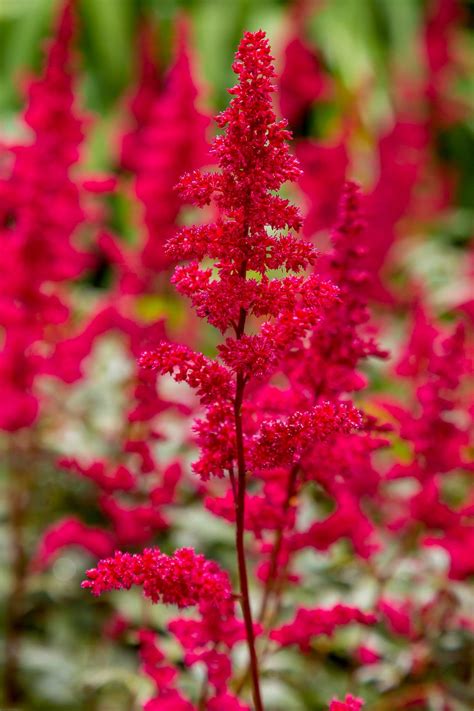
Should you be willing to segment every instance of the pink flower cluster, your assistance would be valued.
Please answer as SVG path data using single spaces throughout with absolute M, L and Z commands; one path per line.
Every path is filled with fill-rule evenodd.
M 330 703 L 329 711 L 359 711 L 364 705 L 362 700 L 351 695 L 347 695 L 344 701 L 334 700 Z
M 176 551 L 173 555 L 169 556 L 156 549 L 145 549 L 142 554 L 134 554 L 115 552 L 114 557 L 100 561 L 97 568 L 87 571 L 88 580 L 83 582 L 82 587 L 90 589 L 93 594 L 99 595 L 106 591 L 117 589 L 128 589 L 134 585 L 142 586 L 144 595 L 156 603 L 175 604 L 181 607 L 195 605 L 201 601 L 219 604 L 229 598 L 231 593 L 227 574 L 222 571 L 216 563 L 207 560 L 201 555 L 196 555 L 192 549 L 183 548 Z
M 142 76 L 140 86 L 131 106 L 136 124 L 136 128 L 125 136 L 122 149 L 122 160 L 135 176 L 134 188 L 137 199 L 143 207 L 143 219 L 147 236 L 140 255 L 143 288 L 150 290 L 154 274 L 168 268 L 173 259 L 165 253 L 163 246 L 176 232 L 181 202 L 174 188 L 176 183 L 184 172 L 198 167 L 208 161 L 207 145 L 205 138 L 208 120 L 196 107 L 197 90 L 192 76 L 190 52 L 187 37 L 187 28 L 183 20 L 177 29 L 176 54 L 174 63 L 165 77 L 157 81 L 158 72 L 152 56 L 152 38 L 142 33 Z
M 61 15 L 57 35 L 49 47 L 46 66 L 43 76 L 31 82 L 28 89 L 28 106 L 23 118 L 33 135 L 30 143 L 2 148 L 0 167 L 0 236 L 6 250 L 0 268 L 0 322 L 5 334 L 0 355 L 0 378 L 4 395 L 0 409 L 0 428 L 12 432 L 31 425 L 38 415 L 39 404 L 34 388 L 36 376 L 43 371 L 48 349 L 38 348 L 43 343 L 47 345 L 52 336 L 68 318 L 69 310 L 62 284 L 79 276 L 87 266 L 88 258 L 75 242 L 76 232 L 84 217 L 78 187 L 71 176 L 71 168 L 78 158 L 83 135 L 83 122 L 75 115 L 71 49 L 73 30 L 72 4 L 68 1 Z
M 337 627 L 347 625 L 354 622 L 364 625 L 373 625 L 376 621 L 376 617 L 372 614 L 363 613 L 359 609 L 342 605 L 337 605 L 329 609 L 318 608 L 314 609 L 298 609 L 293 621 L 272 631 L 271 638 L 276 641 L 282 646 L 288 646 L 294 644 L 298 645 L 302 651 L 309 651 L 312 638 L 318 637 L 323 635 L 332 636 Z

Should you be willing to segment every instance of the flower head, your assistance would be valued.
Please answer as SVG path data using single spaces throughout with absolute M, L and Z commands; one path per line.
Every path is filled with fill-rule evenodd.
M 96 568 L 87 571 L 87 579 L 82 583 L 82 587 L 89 589 L 95 596 L 114 589 L 128 589 L 135 585 L 142 586 L 144 595 L 156 603 L 175 604 L 182 608 L 204 602 L 219 604 L 229 599 L 231 595 L 230 583 L 227 574 L 215 563 L 195 553 L 192 549 L 184 548 L 169 556 L 156 549 L 145 549 L 142 554 L 130 554 L 117 551 L 113 557 L 100 561 Z

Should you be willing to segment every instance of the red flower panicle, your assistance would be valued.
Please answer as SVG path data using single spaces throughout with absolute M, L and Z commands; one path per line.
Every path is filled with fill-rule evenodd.
M 145 52 L 144 87 L 137 107 L 138 95 L 133 108 L 138 123 L 135 132 L 128 136 L 124 148 L 128 164 L 132 163 L 132 168 L 135 175 L 135 188 L 136 196 L 143 206 L 143 217 L 147 235 L 140 257 L 145 274 L 145 286 L 155 273 L 169 267 L 173 260 L 163 249 L 165 242 L 176 232 L 178 214 L 181 208 L 181 202 L 174 186 L 184 172 L 200 167 L 207 161 L 208 154 L 205 136 L 209 120 L 196 106 L 197 90 L 192 74 L 192 65 L 185 24 L 181 21 L 177 28 L 178 35 L 176 55 L 174 63 L 158 89 L 158 81 L 152 82 L 150 76 L 152 68 Z
M 196 172 L 183 176 L 179 186 L 184 197 L 200 207 L 214 200 L 219 211 L 217 220 L 212 224 L 184 228 L 168 242 L 168 249 L 174 258 L 192 259 L 191 264 L 176 268 L 174 282 L 179 291 L 190 298 L 198 313 L 225 334 L 233 331 L 218 348 L 222 363 L 213 362 L 180 346 L 161 345 L 157 350 L 143 355 L 141 365 L 156 368 L 196 387 L 202 402 L 207 405 L 207 416 L 196 425 L 202 456 L 194 469 L 205 479 L 232 469 L 236 462 L 233 403 L 236 376 L 250 382 L 271 377 L 278 369 L 279 362 L 288 350 L 298 344 L 317 323 L 336 297 L 336 289 L 314 275 L 300 275 L 315 262 L 316 254 L 313 245 L 298 240 L 292 232 L 302 225 L 298 209 L 274 193 L 284 182 L 294 180 L 300 175 L 296 160 L 289 152 L 286 141 L 289 137 L 285 121 L 276 120 L 271 103 L 274 72 L 267 40 L 263 32 L 245 34 L 233 67 L 241 82 L 229 92 L 233 97 L 229 107 L 218 118 L 218 125 L 227 130 L 215 139 L 212 150 L 221 171 L 205 173 Z M 337 416 L 336 407 L 328 405 L 324 411 L 295 414 L 285 427 L 301 431 L 300 439 L 308 440 L 317 432 L 349 428 L 357 424 L 355 412 L 351 417 L 349 406 Z M 257 455 L 259 434 L 246 434 L 248 449 Z M 282 269 L 289 274 L 279 279 L 270 276 L 269 270 Z M 199 263 L 206 257 L 214 260 L 214 268 L 203 269 Z M 247 322 L 254 333 L 243 333 Z M 266 465 L 259 455 L 258 466 Z M 258 330 L 256 318 L 263 320 Z M 307 423 L 305 435 L 303 425 L 295 420 Z M 280 451 L 286 450 L 282 439 Z
M 113 557 L 100 561 L 97 567 L 87 571 L 88 580 L 82 582 L 82 587 L 90 589 L 95 596 L 107 591 L 121 589 L 128 589 L 133 586 L 141 586 L 145 596 L 151 599 L 153 603 L 175 604 L 182 608 L 206 602 L 220 605 L 231 597 L 230 583 L 227 574 L 215 563 L 206 559 L 189 548 L 182 548 L 169 556 L 156 549 L 145 549 L 142 554 L 130 554 L 117 551 Z
M 376 621 L 376 617 L 372 614 L 365 613 L 356 608 L 343 605 L 337 605 L 329 609 L 320 608 L 312 609 L 299 608 L 293 621 L 271 632 L 271 638 L 276 641 L 282 646 L 298 645 L 302 651 L 309 651 L 312 639 L 321 635 L 332 636 L 335 630 L 339 627 L 348 625 L 352 623 L 358 623 L 364 625 L 373 625 Z
M 30 83 L 28 90 L 28 105 L 23 118 L 34 134 L 30 143 L 8 147 L 0 168 L 0 238 L 4 248 L 4 256 L 0 265 L 0 324 L 4 332 L 0 361 L 0 379 L 3 395 L 0 410 L 0 428 L 12 431 L 31 425 L 38 415 L 39 403 L 33 389 L 36 377 L 44 368 L 44 358 L 34 354 L 38 345 L 53 341 L 57 334 L 54 328 L 66 321 L 69 310 L 61 283 L 76 278 L 86 268 L 87 260 L 74 243 L 75 233 L 84 216 L 81 206 L 79 190 L 71 175 L 71 168 L 78 158 L 82 136 L 82 121 L 75 115 L 74 102 L 71 49 L 74 27 L 71 2 L 67 2 L 61 15 L 57 34 L 49 46 L 44 74 Z
M 315 102 L 319 99 L 327 98 L 330 91 L 330 83 L 322 67 L 320 58 L 313 48 L 309 47 L 300 36 L 296 35 L 292 37 L 285 47 L 285 61 L 279 84 L 281 112 L 287 119 L 292 130 L 297 133 L 306 127 L 311 109 Z
M 161 93 L 163 86 L 163 82 L 160 69 L 155 59 L 155 34 L 148 23 L 144 23 L 139 29 L 138 40 L 138 86 L 136 91 L 130 99 L 129 106 L 130 117 L 129 121 L 131 126 L 122 137 L 120 163 L 122 167 L 133 172 L 137 170 L 141 153 L 141 145 L 143 134 L 151 124 L 153 107 Z
M 47 568 L 65 546 L 76 546 L 98 557 L 109 555 L 113 550 L 113 538 L 110 533 L 101 529 L 88 526 L 73 516 L 52 525 L 44 532 L 37 552 L 33 561 L 33 567 L 39 570 Z
M 364 704 L 362 700 L 351 695 L 347 695 L 344 701 L 340 701 L 335 699 L 330 703 L 329 711 L 358 711 L 362 708 Z
M 185 346 L 163 342 L 139 358 L 145 372 L 168 374 L 178 381 L 185 381 L 196 390 L 206 414 L 195 423 L 196 439 L 202 453 L 193 470 L 204 480 L 228 475 L 230 496 L 206 505 L 236 524 L 243 624 L 234 617 L 227 575 L 214 567 L 209 580 L 207 560 L 187 550 L 184 575 L 179 551 L 170 557 L 149 549 L 139 556 L 119 553 L 90 572 L 84 586 L 96 592 L 142 584 L 146 596 L 157 602 L 173 602 L 182 606 L 198 603 L 202 622 L 176 621 L 169 627 L 187 651 L 186 664 L 204 663 L 217 697 L 208 699 L 210 709 L 233 700 L 226 687 L 231 671 L 226 655 L 244 632 L 248 645 L 256 711 L 262 710 L 254 637 L 261 630 L 252 620 L 248 591 L 243 532 L 246 525 L 258 518 L 258 507 L 264 506 L 265 497 L 249 497 L 245 489 L 250 474 L 257 487 L 276 467 L 288 474 L 316 455 L 318 446 L 352 433 L 364 424 L 361 414 L 348 402 L 338 400 L 348 383 L 327 384 L 314 395 L 296 373 L 295 359 L 302 357 L 307 366 L 318 347 L 312 336 L 326 319 L 339 334 L 347 350 L 340 354 L 344 375 L 374 349 L 358 332 L 367 317 L 361 304 L 340 306 L 338 289 L 312 270 L 317 256 L 313 245 L 296 238 L 302 222 L 298 209 L 276 193 L 284 183 L 299 178 L 299 167 L 286 142 L 290 137 L 285 120 L 277 120 L 272 105 L 274 71 L 267 38 L 262 31 L 245 34 L 237 52 L 233 68 L 240 81 L 230 92 L 232 99 L 228 108 L 216 120 L 223 131 L 214 141 L 212 149 L 218 168 L 215 172 L 189 172 L 178 183 L 181 196 L 200 208 L 213 202 L 217 213 L 212 224 L 183 228 L 168 240 L 169 258 L 191 260 L 175 270 L 173 281 L 179 291 L 190 299 L 197 312 L 226 337 L 214 360 Z M 324 548 L 342 535 L 351 535 L 354 521 L 365 521 L 355 498 L 338 491 L 339 510 L 335 527 L 330 521 L 329 542 L 304 541 L 304 545 Z M 335 240 L 335 253 L 342 255 L 334 271 L 343 285 L 350 283 L 354 272 L 339 265 L 351 260 L 353 246 Z M 358 219 L 349 197 L 344 204 L 340 230 L 349 241 L 358 237 Z M 273 494 L 283 508 L 280 521 L 287 522 L 286 483 L 284 474 L 278 479 L 284 490 Z M 294 387 L 294 396 L 277 389 L 273 382 L 278 375 Z M 225 617 L 216 618 L 211 604 L 220 597 L 226 604 Z M 267 514 L 259 519 L 274 530 L 278 522 Z M 333 624 L 346 624 L 352 617 L 341 615 Z M 289 551 L 289 542 L 285 541 L 281 555 Z M 363 539 L 372 531 L 367 521 Z M 234 516 L 227 511 L 233 498 Z M 341 325 L 351 316 L 344 333 Z M 248 516 L 245 511 L 247 501 L 251 503 Z M 226 643 L 226 652 L 216 645 Z M 369 543 L 357 541 L 361 549 Z M 192 575 L 188 564 L 193 557 Z M 366 621 L 361 612 L 357 620 Z

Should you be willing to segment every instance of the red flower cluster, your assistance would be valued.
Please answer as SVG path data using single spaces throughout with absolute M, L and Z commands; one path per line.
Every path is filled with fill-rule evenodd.
M 173 280 L 179 291 L 190 298 L 198 314 L 227 336 L 219 351 L 220 361 L 210 359 L 185 347 L 163 342 L 157 349 L 142 354 L 140 364 L 195 387 L 207 414 L 195 426 L 201 457 L 193 468 L 204 479 L 229 474 L 236 513 L 237 545 L 244 622 L 251 663 L 256 709 L 263 708 L 259 689 L 253 625 L 248 596 L 246 565 L 243 548 L 247 474 L 260 475 L 276 466 L 291 466 L 317 444 L 339 433 L 350 433 L 362 423 L 359 413 L 349 403 L 336 400 L 311 403 L 302 399 L 303 411 L 290 403 L 277 414 L 267 401 L 266 393 L 273 388 L 270 382 L 295 349 L 304 349 L 307 337 L 335 303 L 337 290 L 314 273 L 304 274 L 315 262 L 314 246 L 297 240 L 292 231 L 300 228 L 301 220 L 297 209 L 275 193 L 284 182 L 295 180 L 300 174 L 295 158 L 288 152 L 286 122 L 276 120 L 271 103 L 273 68 L 267 40 L 263 32 L 243 36 L 233 67 L 240 81 L 231 91 L 231 104 L 218 118 L 218 125 L 226 131 L 215 139 L 212 150 L 221 171 L 188 174 L 179 182 L 182 196 L 201 207 L 214 200 L 218 213 L 216 221 L 206 226 L 186 227 L 168 242 L 171 256 L 195 260 L 176 269 Z M 218 674 L 226 676 L 221 657 L 211 650 L 203 650 L 188 659 L 217 663 Z M 276 268 L 290 273 L 276 279 L 269 273 Z M 204 270 L 200 263 L 205 258 L 213 259 L 213 266 Z
M 44 358 L 34 351 L 43 340 L 51 341 L 51 332 L 67 319 L 69 311 L 60 284 L 79 276 L 87 264 L 87 258 L 74 244 L 75 232 L 84 217 L 80 202 L 79 190 L 71 176 L 71 167 L 77 161 L 82 137 L 82 122 L 75 114 L 73 108 L 74 99 L 71 68 L 71 48 L 73 29 L 72 5 L 68 1 L 61 16 L 57 35 L 49 48 L 44 76 L 30 83 L 28 91 L 29 104 L 23 118 L 34 134 L 30 144 L 13 146 L 5 150 L 0 163 L 0 235 L 5 252 L 0 267 L 0 322 L 5 334 L 0 355 L 0 380 L 4 395 L 0 409 L 0 428 L 12 431 L 31 425 L 38 414 L 38 399 L 34 392 L 35 377 L 44 368 Z
M 163 245 L 176 231 L 181 202 L 174 188 L 178 180 L 185 171 L 199 167 L 207 161 L 208 155 L 205 135 L 209 119 L 196 108 L 197 90 L 192 75 L 186 27 L 183 21 L 178 27 L 176 57 L 173 65 L 165 77 L 159 82 L 157 69 L 151 57 L 150 40 L 145 34 L 142 43 L 142 83 L 131 106 L 138 127 L 124 138 L 123 157 L 135 175 L 135 193 L 143 208 L 143 216 L 147 237 L 140 256 L 145 288 L 149 289 L 153 274 L 169 267 L 172 260 L 164 251 Z
M 376 623 L 376 617 L 372 614 L 363 613 L 359 609 L 342 605 L 337 605 L 329 609 L 318 608 L 310 609 L 299 608 L 293 621 L 277 629 L 273 630 L 270 636 L 282 646 L 298 645 L 302 651 L 309 651 L 312 638 L 324 635 L 331 637 L 337 627 L 347 625 L 354 622 L 364 625 L 370 625 Z
M 340 701 L 336 699 L 331 702 L 329 709 L 329 711 L 359 711 L 364 705 L 362 700 L 351 695 L 347 695 L 344 701 Z
M 201 555 L 196 555 L 192 549 L 183 548 L 176 551 L 173 555 L 169 556 L 156 549 L 145 549 L 142 554 L 134 554 L 115 552 L 114 557 L 100 561 L 97 567 L 87 571 L 88 580 L 82 582 L 82 587 L 90 589 L 94 595 L 99 595 L 106 591 L 117 589 L 128 589 L 134 585 L 142 586 L 144 594 L 155 603 L 174 604 L 183 607 L 199 604 L 201 601 L 220 605 L 230 598 L 231 592 L 227 574 L 222 571 L 216 563 L 207 560 Z

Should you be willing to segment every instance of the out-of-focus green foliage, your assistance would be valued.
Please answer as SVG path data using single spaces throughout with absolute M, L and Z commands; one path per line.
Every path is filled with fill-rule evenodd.
M 81 47 L 87 70 L 86 95 L 92 106 L 108 110 L 126 89 L 135 71 L 136 28 L 143 19 L 157 23 L 159 27 L 158 50 L 165 59 L 169 55 L 174 18 L 183 11 L 191 18 L 195 45 L 202 76 L 217 104 L 221 105 L 225 98 L 225 90 L 231 79 L 231 60 L 234 49 L 244 29 L 264 28 L 277 45 L 284 37 L 289 25 L 289 0 L 106 0 L 76 0 L 82 18 Z M 325 3 L 312 3 L 322 7 L 313 16 L 309 30 L 332 70 L 349 86 L 354 86 L 372 77 L 381 85 L 387 80 L 387 68 L 394 61 L 411 71 L 413 57 L 408 49 L 420 20 L 421 0 L 332 0 Z M 35 70 L 39 66 L 42 42 L 47 34 L 58 0 L 2 0 L 0 4 L 0 112 L 4 114 L 17 109 L 20 101 L 20 79 L 26 70 Z

